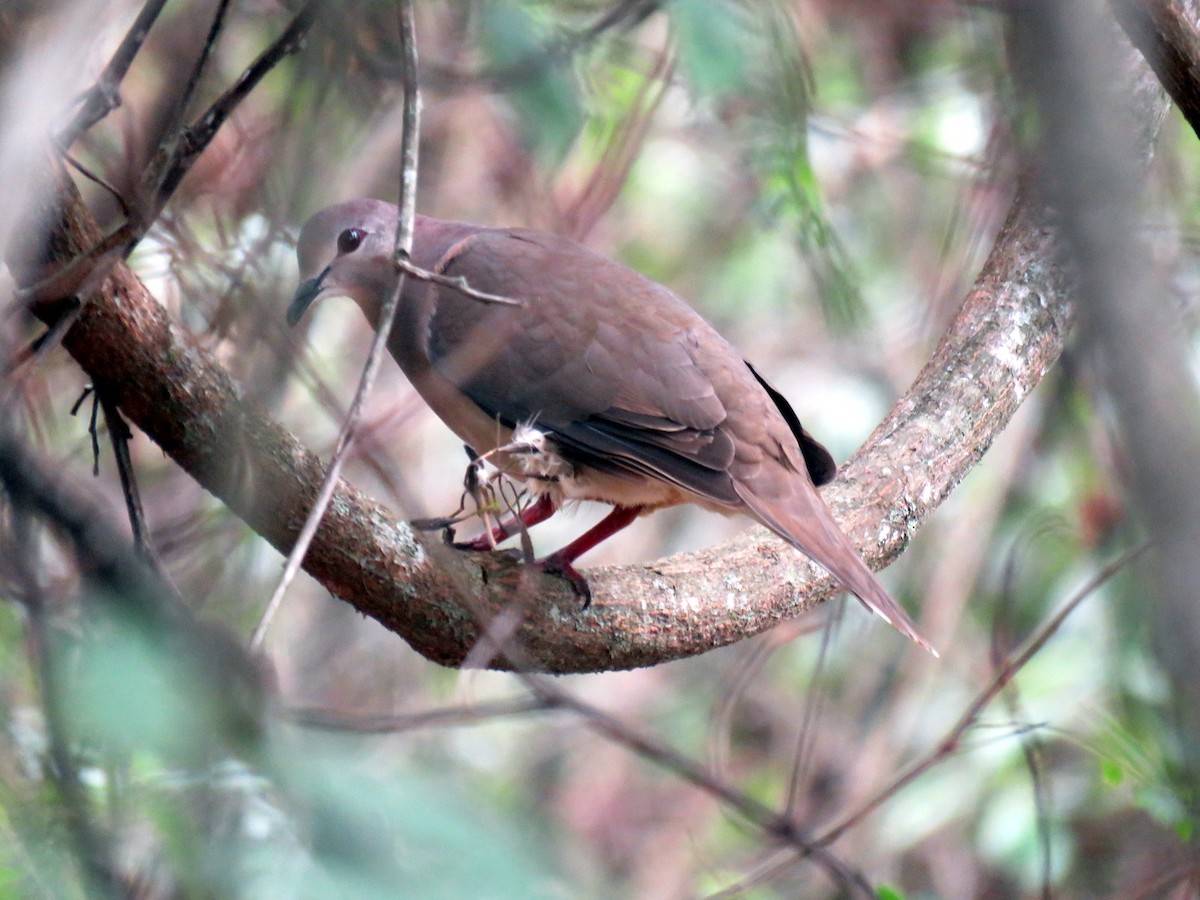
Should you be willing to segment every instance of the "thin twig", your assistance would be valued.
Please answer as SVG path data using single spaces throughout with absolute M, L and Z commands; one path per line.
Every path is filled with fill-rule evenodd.
M 854 887 L 868 897 L 876 896 L 862 873 L 848 866 L 829 851 L 823 844 L 811 840 L 800 825 L 787 814 L 778 813 L 724 781 L 713 777 L 681 753 L 634 730 L 606 712 L 558 688 L 545 679 L 517 670 L 517 676 L 533 695 L 560 708 L 568 709 L 579 715 L 587 726 L 644 758 L 665 768 L 681 779 L 704 791 L 734 810 L 764 833 L 790 845 L 800 857 L 810 857 L 847 888 Z
M 391 734 L 432 727 L 470 726 L 483 723 L 489 720 L 557 709 L 558 705 L 552 698 L 523 697 L 429 710 L 415 713 L 373 716 L 347 715 L 339 712 L 317 709 L 293 709 L 285 713 L 286 718 L 301 727 L 366 734 Z
M 219 0 L 206 36 L 182 91 L 175 101 L 166 126 L 167 137 L 163 140 L 150 165 L 143 174 L 144 183 L 151 188 L 156 199 L 163 175 L 168 171 L 168 166 L 181 158 L 178 149 L 186 138 L 188 129 L 183 126 L 187 112 L 223 26 L 230 0 Z M 160 209 L 161 205 L 156 203 L 153 209 Z M 154 215 L 146 217 L 152 220 Z
M 145 517 L 134 475 L 128 447 L 128 443 L 134 436 L 113 401 L 99 388 L 95 388 L 95 395 L 99 405 L 104 412 L 121 482 L 133 536 L 135 549 L 138 553 L 147 556 L 149 549 L 149 543 L 145 525 Z
M 782 848 L 774 851 L 758 861 L 748 872 L 736 881 L 719 890 L 705 895 L 704 900 L 732 900 L 732 898 L 743 898 L 753 888 L 768 881 L 779 879 L 785 870 L 798 865 L 804 861 L 802 857 L 790 848 Z
M 1036 727 L 1018 728 L 1017 735 L 1029 776 L 1034 805 L 1039 857 L 1040 892 L 1043 900 L 1051 900 L 1052 851 L 1049 815 L 1050 800 L 1041 765 L 1041 746 Z M 1015 580 L 1021 542 L 1017 542 L 1010 550 L 1004 571 L 1002 601 L 997 607 L 997 613 L 992 631 L 991 654 L 993 668 L 998 669 L 1003 662 L 1002 635 L 1011 630 L 1004 621 L 1005 615 L 1016 608 Z M 1014 722 L 1020 724 L 1024 719 L 1019 688 L 1015 681 L 1010 681 L 1002 691 L 1001 696 Z M 1034 532 L 1039 534 L 1047 529 L 1043 525 Z
M 208 146 L 219 129 L 262 79 L 286 57 L 296 52 L 301 46 L 316 17 L 319 0 L 309 0 L 284 31 L 195 122 L 181 133 L 170 160 L 164 167 L 153 205 L 154 215 L 162 209 L 196 159 Z
M 114 200 L 120 206 L 123 216 L 130 217 L 131 209 L 126 199 L 114 185 L 90 167 L 84 164 L 67 150 L 62 150 L 63 158 L 68 165 L 90 181 L 105 190 Z
M 165 570 L 151 542 L 146 518 L 135 476 L 135 469 L 129 451 L 129 443 L 134 435 L 107 390 L 97 386 L 95 393 L 107 423 L 133 538 L 135 551 L 151 567 L 166 586 L 171 586 Z
M 1010 656 L 1005 664 L 997 670 L 991 680 L 927 756 L 913 765 L 861 807 L 830 828 L 814 841 L 822 847 L 831 844 L 919 777 L 947 758 L 959 745 L 966 731 L 976 724 L 979 716 L 1013 678 L 1059 629 L 1070 614 L 1102 585 L 1147 550 L 1150 543 L 1144 542 L 1105 566 L 1074 595 L 1036 632 L 1028 638 L 1022 648 Z
M 516 602 L 497 613 L 485 622 L 482 633 L 466 657 L 463 668 L 473 667 L 481 669 L 486 668 L 493 660 L 503 657 L 513 658 L 508 651 L 512 646 L 516 631 L 526 618 L 530 605 L 528 592 L 520 591 Z
M 99 476 L 99 469 L 100 447 L 98 431 L 98 403 L 93 384 L 85 386 L 79 397 L 72 406 L 69 414 L 74 417 L 90 397 L 91 403 L 89 416 L 88 431 L 92 453 L 92 474 L 94 478 Z
M 131 222 L 126 222 L 112 232 L 99 238 L 87 249 L 79 253 L 63 265 L 15 292 L 14 298 L 22 304 L 88 294 L 107 274 L 112 265 L 119 259 L 124 258 L 126 245 L 135 233 L 135 229 Z M 58 344 L 47 335 L 42 337 L 37 349 L 38 354 L 44 352 L 48 343 L 51 347 Z M 83 305 L 77 299 L 74 304 L 76 308 L 63 315 L 60 319 L 71 319 L 71 314 L 77 316 Z M 56 322 L 50 333 L 60 324 Z
M 607 141 L 584 187 L 570 202 L 561 214 L 567 223 L 565 233 L 575 240 L 582 242 L 595 225 L 614 202 L 625 184 L 648 134 L 659 106 L 668 94 L 675 63 L 670 45 L 658 55 L 652 70 L 646 74 L 635 95 L 627 113 L 623 115 Z
M 419 149 L 421 98 L 418 81 L 417 51 L 412 0 L 401 0 L 399 12 L 404 98 L 402 113 L 401 177 L 394 251 L 394 258 L 398 263 L 411 261 L 415 232 L 415 218 Z M 402 291 L 404 278 L 400 278 L 384 311 L 385 330 L 389 328 Z
M 471 298 L 485 303 L 516 307 L 526 306 L 523 301 L 475 289 L 468 282 L 465 276 L 448 276 L 420 268 L 406 258 L 397 258 L 394 263 L 402 272 L 418 280 L 430 282 L 449 287 Z
M 796 815 L 801 787 L 807 776 L 816 744 L 816 735 L 828 689 L 824 676 L 829 652 L 835 630 L 841 623 L 845 606 L 844 601 L 838 600 L 830 609 L 822 629 L 818 655 L 806 694 L 792 767 L 789 775 L 783 808 L 791 815 Z
M 1033 797 L 1039 854 L 1040 893 L 1043 900 L 1052 900 L 1052 850 L 1050 820 L 1050 801 L 1047 784 L 1042 771 L 1041 756 L 1042 743 L 1037 734 L 1039 726 L 1032 725 L 1017 729 L 1016 735 L 1021 744 L 1022 752 L 1030 777 L 1030 786 Z M 1022 713 L 1014 685 L 1010 684 L 1003 694 L 1015 719 Z
M 80 98 L 79 107 L 72 121 L 59 132 L 55 139 L 56 144 L 64 152 L 70 148 L 79 137 L 121 104 L 120 86 L 132 63 L 145 41 L 151 28 L 165 5 L 167 0 L 148 0 L 145 4 L 95 84 Z
M 250 648 L 255 651 L 261 646 L 271 622 L 314 537 L 338 483 L 338 477 L 355 434 L 366 402 L 381 364 L 405 280 L 403 271 L 381 310 L 378 327 L 354 398 L 348 411 L 323 482 L 304 524 L 289 554 L 282 574 L 251 637 Z M 401 153 L 402 165 L 395 256 L 397 260 L 410 258 L 413 240 L 420 115 L 420 97 L 417 85 L 417 53 L 411 0 L 401 0 L 401 31 L 407 68 Z
M 780 644 L 777 637 L 781 629 L 776 629 L 760 637 L 749 639 L 744 645 L 747 653 L 733 665 L 732 673 L 720 678 L 724 693 L 714 704 L 708 727 L 709 736 L 707 757 L 709 770 L 714 778 L 722 777 L 727 768 L 734 716 L 750 685 L 761 673 L 763 668 Z
M 177 120 L 182 121 L 199 85 L 202 76 L 218 40 L 230 4 L 228 0 L 219 0 L 202 47 L 177 102 Z

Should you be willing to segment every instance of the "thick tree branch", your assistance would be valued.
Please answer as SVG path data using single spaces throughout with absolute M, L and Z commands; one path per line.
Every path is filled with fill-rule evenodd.
M 1200 32 L 1189 9 L 1195 5 L 1185 0 L 1110 0 L 1110 5 L 1129 38 L 1140 51 L 1195 133 L 1200 137 Z
M 501 613 L 522 664 L 557 673 L 630 668 L 693 655 L 760 633 L 824 600 L 837 589 L 825 572 L 759 528 L 714 550 L 680 555 L 648 565 L 589 570 L 595 603 L 586 611 L 561 580 L 539 577 L 503 556 L 459 554 L 421 538 L 382 507 L 342 483 L 313 542 L 304 567 L 334 594 L 384 624 L 431 660 L 460 665 Z M 911 536 L 974 465 L 1060 354 L 1071 323 L 1070 286 L 1058 266 L 1054 238 L 1035 207 L 1018 198 L 982 272 L 922 373 L 825 495 L 865 558 L 878 568 L 900 555 Z M 64 346 L 128 416 L 188 472 L 283 553 L 290 549 L 318 490 L 324 467 L 285 430 L 243 401 L 231 377 L 162 308 L 124 264 L 117 264 L 63 339 Z M 58 172 L 58 197 L 46 198 L 42 218 L 45 242 L 38 259 L 10 261 L 22 284 L 33 281 L 50 266 L 65 264 L 97 242 L 100 233 L 67 176 Z M 34 312 L 50 323 L 78 302 L 40 296 Z M 1162 104 L 1143 99 L 1140 141 L 1147 147 Z M 1142 66 L 1132 83 L 1143 97 L 1147 77 Z
M 696 654 L 763 631 L 827 598 L 836 587 L 815 565 L 758 529 L 715 550 L 680 555 L 648 565 L 590 570 L 596 603 L 584 612 L 569 589 L 553 578 L 537 579 L 538 593 L 521 595 L 522 568 L 506 558 L 459 554 L 422 539 L 378 505 L 344 484 L 337 492 L 304 566 L 333 593 L 386 625 L 431 659 L 451 665 L 461 662 L 481 635 L 480 619 L 487 621 L 522 598 L 524 619 L 514 633 L 523 659 L 552 672 L 591 671 L 645 665 Z M 911 535 L 978 460 L 1061 351 L 1070 320 L 1068 288 L 1055 265 L 1051 235 L 1020 201 L 997 239 L 992 255 L 930 362 L 884 423 L 825 495 L 870 563 L 882 565 L 900 554 Z M 244 402 L 228 374 L 175 323 L 123 263 L 118 265 L 63 339 L 64 346 L 131 419 L 187 471 L 283 553 L 290 548 L 320 483 L 323 466 L 286 431 Z M 94 243 L 99 233 L 71 183 L 60 173 L 60 195 L 44 210 L 48 262 L 65 262 Z M 43 302 L 34 312 L 52 319 L 59 304 Z

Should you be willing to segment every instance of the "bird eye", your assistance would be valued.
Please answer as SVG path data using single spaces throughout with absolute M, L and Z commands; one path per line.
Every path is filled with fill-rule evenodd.
M 361 244 L 366 235 L 362 229 L 356 228 L 348 228 L 340 233 L 337 239 L 337 249 L 339 254 L 347 254 L 356 250 Z

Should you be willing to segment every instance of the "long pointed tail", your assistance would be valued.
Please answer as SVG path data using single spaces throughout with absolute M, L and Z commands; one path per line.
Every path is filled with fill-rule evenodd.
M 939 655 L 929 642 L 920 635 L 911 619 L 867 566 L 849 540 L 838 527 L 830 511 L 813 486 L 793 481 L 787 496 L 764 498 L 747 485 L 735 482 L 738 493 L 755 517 L 830 572 L 846 588 L 856 595 L 864 605 L 906 636 L 935 656 Z

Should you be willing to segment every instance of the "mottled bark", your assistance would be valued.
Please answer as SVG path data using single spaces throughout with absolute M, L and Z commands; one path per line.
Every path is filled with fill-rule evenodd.
M 1142 54 L 1195 133 L 1200 137 L 1200 30 L 1196 26 L 1196 3 L 1192 0 L 1110 0 L 1110 5 L 1129 38 Z
M 419 535 L 348 485 L 340 487 L 304 565 L 331 592 L 382 623 L 432 660 L 460 664 L 480 637 L 480 623 L 516 605 L 525 613 L 513 636 L 522 663 L 554 672 L 590 671 L 646 665 L 695 654 L 756 634 L 815 605 L 836 590 L 830 579 L 798 553 L 758 529 L 715 549 L 680 555 L 648 565 L 589 570 L 595 601 L 587 611 L 559 580 L 535 576 L 507 558 L 454 553 Z M 1070 323 L 1069 291 L 1054 263 L 1051 236 L 1024 203 L 1018 202 L 996 242 L 992 255 L 924 371 L 825 495 L 867 560 L 878 567 L 900 555 L 910 537 L 981 456 L 1059 354 Z M 245 402 L 230 377 L 164 310 L 125 266 L 118 264 L 63 339 L 66 348 L 118 403 L 125 413 L 187 471 L 282 552 L 289 548 L 321 480 L 321 463 L 282 428 Z M 62 205 L 49 221 L 53 258 L 66 261 L 100 236 L 73 188 L 63 181 Z M 54 315 L 49 302 L 37 308 L 45 318 Z
M 457 553 L 395 521 L 390 512 L 344 483 L 340 484 L 303 567 L 337 596 L 398 634 L 428 658 L 449 665 L 463 664 L 490 622 L 503 614 L 509 659 L 476 650 L 471 664 L 517 664 L 554 673 L 630 668 L 694 655 L 762 632 L 828 598 L 837 588 L 823 570 L 759 527 L 717 548 L 670 557 L 650 564 L 587 570 L 595 601 L 586 611 L 563 581 L 531 572 L 503 555 Z M 924 369 L 872 436 L 823 494 L 869 564 L 880 568 L 898 557 L 918 528 L 973 467 L 1062 351 L 1072 321 L 1071 286 L 1058 265 L 1055 241 L 1037 205 L 1018 198 L 979 276 Z M 289 550 L 320 485 L 324 466 L 286 431 L 246 401 L 228 374 L 159 304 L 125 265 L 117 263 L 66 333 L 62 343 L 129 418 L 199 482 L 281 552 Z M 64 263 L 95 244 L 100 234 L 70 181 L 60 173 L 57 197 L 46 199 L 40 264 Z M 1139 116 L 1136 143 L 1147 156 L 1163 101 L 1144 65 L 1136 65 L 1126 87 Z M 33 311 L 53 322 L 65 305 L 48 296 Z

